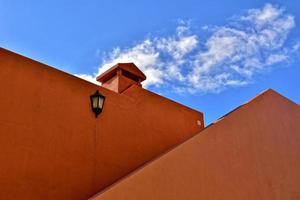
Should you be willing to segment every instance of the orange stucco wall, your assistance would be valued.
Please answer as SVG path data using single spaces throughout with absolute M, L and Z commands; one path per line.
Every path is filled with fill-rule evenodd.
M 86 199 L 153 158 L 177 144 L 184 141 L 203 129 L 203 118 L 202 114 L 179 104 L 152 93 L 138 86 L 134 85 L 121 94 L 113 92 L 42 64 L 0 48 L 0 188 L 0 199 L 8 200 L 13 199 L 62 199 L 67 200 Z M 106 98 L 103 113 L 96 119 L 90 108 L 89 96 L 94 93 L 97 88 Z M 202 121 L 201 127 L 197 125 L 196 120 Z
M 95 197 L 94 200 L 195 200 L 300 200 L 300 107 L 272 90 L 268 90 L 253 100 L 230 113 L 189 140 L 149 164 Z

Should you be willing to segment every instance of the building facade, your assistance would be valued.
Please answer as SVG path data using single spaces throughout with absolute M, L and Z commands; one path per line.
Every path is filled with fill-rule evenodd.
M 146 78 L 134 64 L 121 64 L 99 77 L 104 82 L 103 87 L 96 85 L 2 48 L 0 48 L 0 146 L 0 199 L 65 199 L 87 199 L 157 156 L 193 136 L 204 128 L 203 117 L 202 113 L 194 110 L 153 93 L 141 87 L 141 81 Z M 97 119 L 92 111 L 89 98 L 98 89 L 106 98 L 102 112 Z
M 144 89 L 141 84 L 147 77 L 132 63 L 119 63 L 96 78 L 102 85 L 96 85 L 38 62 L 1 48 L 0 49 L 0 200 L 20 199 L 25 200 L 83 200 L 87 199 L 100 200 L 189 200 L 207 199 L 238 200 L 244 199 L 255 200 L 300 200 L 300 106 L 270 89 L 229 113 L 205 128 L 202 113 Z M 98 90 L 105 98 L 102 111 L 97 118 L 92 111 L 90 98 Z

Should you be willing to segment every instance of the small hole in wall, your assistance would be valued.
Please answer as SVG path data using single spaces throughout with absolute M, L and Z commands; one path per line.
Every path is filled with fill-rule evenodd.
M 199 126 L 203 125 L 202 124 L 200 120 L 197 120 L 197 125 Z

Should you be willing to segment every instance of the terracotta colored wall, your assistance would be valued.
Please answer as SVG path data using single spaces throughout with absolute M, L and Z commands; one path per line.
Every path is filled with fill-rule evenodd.
M 159 154 L 190 137 L 201 130 L 204 126 L 197 126 L 196 120 L 203 120 L 202 114 L 152 93 L 137 86 L 131 87 L 122 94 L 118 94 L 62 72 L 0 48 L 0 179 L 0 199 L 28 199 L 32 200 L 37 199 L 86 199 L 102 189 Z M 96 119 L 90 109 L 89 97 L 97 89 L 107 97 L 102 114 Z
M 300 106 L 293 103 L 273 91 L 269 90 L 236 110 L 176 148 L 133 174 L 93 199 L 102 200 L 152 200 L 156 199 L 171 200 L 197 200 L 201 199 L 210 200 L 300 200 Z

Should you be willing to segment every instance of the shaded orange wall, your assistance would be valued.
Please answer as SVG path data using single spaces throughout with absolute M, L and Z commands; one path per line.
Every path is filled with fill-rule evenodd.
M 120 182 L 94 198 L 94 200 L 181 200 L 273 200 L 300 200 L 300 107 L 270 89 L 250 102 L 230 113 L 189 140 L 153 162 L 137 171 Z
M 0 199 L 31 199 L 62 199 L 67 200 L 86 199 L 153 158 L 177 144 L 189 138 L 203 128 L 203 114 L 152 93 L 135 85 L 126 90 L 122 94 L 118 94 L 70 75 L 10 52 L 0 49 L 0 165 Z M 90 108 L 89 96 L 94 93 L 97 89 L 106 96 L 103 113 L 96 119 Z M 202 126 L 197 126 L 196 120 L 202 120 Z

